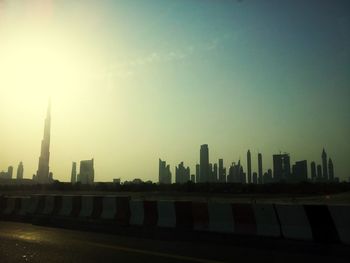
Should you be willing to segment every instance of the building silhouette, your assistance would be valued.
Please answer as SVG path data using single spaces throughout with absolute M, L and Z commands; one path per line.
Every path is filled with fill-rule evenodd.
M 24 169 L 23 164 L 24 163 L 20 162 L 17 169 L 17 177 L 16 175 L 17 180 L 22 180 L 23 178 Z
M 76 175 L 77 175 L 76 172 L 77 174 L 76 167 L 76 162 L 72 162 L 71 178 L 71 183 L 74 184 L 75 184 L 77 180 Z
M 258 184 L 258 176 L 256 172 L 253 172 L 253 184 Z
M 230 183 L 246 183 L 246 175 L 243 171 L 243 167 L 241 165 L 239 160 L 237 164 L 233 162 L 229 169 L 229 173 L 227 176 L 227 182 Z
M 9 166 L 7 172 L 3 171 L 0 172 L 0 179 L 12 179 L 13 173 L 13 167 L 11 166 Z
M 195 175 L 196 179 L 196 183 L 199 183 L 200 181 L 200 165 L 198 164 L 196 164 L 196 168 L 195 173 L 196 171 Z
M 313 161 L 312 161 L 310 166 L 311 168 L 311 179 L 312 181 L 316 181 L 317 176 L 316 171 L 316 163 Z
M 334 173 L 334 169 L 333 162 L 331 158 L 329 158 L 328 165 L 328 169 L 329 181 L 334 182 L 335 180 Z
M 258 153 L 258 182 L 259 184 L 263 184 L 263 174 L 262 159 L 262 154 L 260 153 Z
M 77 181 L 81 183 L 82 184 L 93 184 L 94 182 L 94 159 L 90 159 L 92 160 L 84 160 L 80 162 L 80 171 L 77 177 Z
M 319 163 L 319 165 L 317 165 L 317 175 L 318 181 L 322 181 L 323 178 L 322 173 L 322 167 Z
M 212 182 L 217 182 L 218 180 L 218 166 L 216 162 L 213 167 L 212 176 Z
M 248 180 L 248 184 L 252 183 L 252 178 L 251 163 L 251 154 L 249 149 L 247 152 L 247 172 Z
M 306 182 L 308 178 L 308 176 L 307 161 L 305 160 L 301 161 L 297 161 L 293 166 L 292 169 L 292 176 L 290 182 Z
M 273 156 L 273 178 L 274 182 L 285 182 L 289 180 L 290 178 L 290 158 L 289 154 L 276 154 L 274 155 Z
M 163 160 L 159 159 L 159 183 L 162 184 L 171 184 L 171 176 L 170 165 L 168 165 L 167 166 L 166 161 L 161 161 Z
M 219 172 L 218 177 L 218 181 L 222 183 L 225 183 L 226 181 L 226 168 L 224 168 L 223 161 L 223 159 L 219 159 L 219 165 L 218 174 Z
M 41 143 L 41 154 L 39 158 L 38 169 L 34 179 L 37 183 L 43 184 L 47 184 L 52 182 L 52 178 L 50 179 L 49 163 L 50 155 L 50 140 L 51 118 L 51 103 L 49 102 L 46 119 L 45 118 L 44 133 L 43 139 Z
M 178 183 L 186 183 L 191 180 L 190 175 L 190 169 L 188 166 L 187 168 L 185 167 L 183 162 L 182 162 L 177 166 L 179 167 L 175 167 L 175 182 Z
M 325 150 L 323 147 L 322 156 L 321 154 L 322 159 L 322 163 L 323 179 L 324 181 L 328 181 L 329 177 L 328 179 L 328 170 L 327 159 L 327 155 Z
M 200 182 L 209 182 L 210 171 L 209 166 L 209 151 L 207 143 L 200 146 Z

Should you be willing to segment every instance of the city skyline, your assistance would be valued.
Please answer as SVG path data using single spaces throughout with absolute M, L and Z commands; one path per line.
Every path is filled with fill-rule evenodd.
M 350 155 L 350 110 L 348 100 L 350 96 L 348 67 L 350 58 L 349 1 L 282 1 L 194 1 L 190 0 L 168 1 L 152 0 L 136 4 L 131 1 L 38 1 L 33 6 L 20 1 L 3 0 L 0 5 L 0 89 L 1 93 L 0 116 L 2 123 L 0 131 L 0 170 L 6 170 L 10 166 L 16 167 L 21 160 L 24 166 L 24 178 L 30 178 L 37 172 L 43 123 L 47 98 L 52 97 L 52 113 L 50 170 L 59 181 L 70 181 L 72 162 L 94 158 L 95 180 L 110 181 L 114 178 L 129 180 L 136 178 L 157 181 L 159 157 L 171 164 L 171 170 L 183 160 L 195 175 L 195 166 L 199 161 L 197 146 L 206 143 L 211 146 L 210 159 L 224 158 L 224 167 L 229 168 L 230 161 L 241 159 L 242 166 L 246 168 L 246 153 L 250 148 L 252 159 L 252 172 L 257 172 L 257 153 L 262 152 L 263 171 L 272 168 L 272 155 L 281 152 L 290 152 L 292 163 L 299 160 L 315 161 L 316 165 L 321 164 L 319 154 L 323 147 L 331 155 L 336 175 L 346 181 L 350 174 L 348 159 Z

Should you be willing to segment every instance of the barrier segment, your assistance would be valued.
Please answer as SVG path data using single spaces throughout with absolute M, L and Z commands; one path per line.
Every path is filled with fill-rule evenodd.
M 117 197 L 107 196 L 108 197 L 103 197 L 101 219 L 109 219 L 111 220 L 116 218 L 117 208 Z
M 237 234 L 241 234 L 256 235 L 257 233 L 257 229 L 255 215 L 251 204 L 232 204 L 232 208 L 234 223 L 235 228 L 234 231 Z
M 350 206 L 340 205 L 331 205 L 333 206 L 328 206 L 329 211 L 333 221 L 337 230 L 337 232 L 341 242 L 345 243 L 350 245 Z
M 176 218 L 174 202 L 170 201 L 159 201 L 157 202 L 158 214 L 158 224 L 156 224 L 160 227 L 170 228 L 174 228 L 176 225 Z
M 139 226 L 143 225 L 144 219 L 144 208 L 143 201 L 141 200 L 131 200 L 130 203 L 130 225 L 135 225 Z
M 234 232 L 234 223 L 232 209 L 231 204 L 227 203 L 218 203 L 210 202 L 209 204 L 208 202 L 209 218 L 209 231 L 216 232 L 226 233 L 230 233 Z
M 274 205 L 270 204 L 257 204 L 253 205 L 254 214 L 256 222 L 256 234 L 259 236 L 280 237 L 281 235 L 280 227 L 274 207 Z

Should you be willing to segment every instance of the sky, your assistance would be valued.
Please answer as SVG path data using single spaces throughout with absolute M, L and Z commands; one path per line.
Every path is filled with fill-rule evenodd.
M 346 0 L 219 0 L 146 0 L 87 1 L 77 0 L 1 0 L 0 6 L 0 170 L 6 170 L 10 164 L 17 169 L 18 162 L 23 161 L 25 178 L 31 178 L 37 169 L 48 99 L 52 100 L 52 118 L 50 167 L 55 179 L 69 182 L 72 162 L 95 158 L 95 181 L 109 181 L 119 177 L 122 181 L 136 179 L 158 181 L 158 158 L 165 160 L 170 164 L 174 179 L 175 165 L 182 161 L 195 173 L 195 164 L 199 162 L 200 144 L 208 144 L 210 162 L 214 163 L 222 157 L 226 167 L 240 159 L 246 170 L 246 153 L 249 148 L 252 153 L 253 172 L 257 170 L 257 153 L 262 152 L 264 171 L 272 167 L 272 154 L 288 152 L 292 162 L 305 159 L 320 164 L 323 146 L 333 160 L 336 175 L 343 180 L 350 178 L 349 158 L 350 154 L 350 2 Z

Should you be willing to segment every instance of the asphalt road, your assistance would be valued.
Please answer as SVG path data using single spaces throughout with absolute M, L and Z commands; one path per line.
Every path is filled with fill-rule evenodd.
M 199 262 L 208 263 L 231 262 L 290 262 L 296 263 L 305 262 L 349 262 L 350 254 L 350 247 L 339 245 L 324 245 L 302 242 L 278 240 L 256 241 L 250 241 L 249 239 L 235 240 L 214 239 L 210 241 L 199 239 L 186 239 L 182 240 L 177 237 L 173 240 L 169 237 L 164 239 L 145 237 L 140 237 L 79 231 L 39 226 L 21 223 L 0 222 L 0 263 L 37 262 L 61 262 L 81 262 L 86 263 L 99 262 L 103 263 L 114 262 L 145 262 L 149 263 L 166 262 Z

